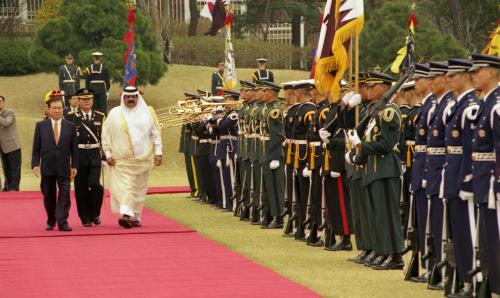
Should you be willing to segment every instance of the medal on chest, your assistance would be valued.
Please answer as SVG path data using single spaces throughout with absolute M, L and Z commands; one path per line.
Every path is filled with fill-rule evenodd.
M 438 137 L 439 135 L 439 131 L 436 129 L 435 128 L 432 132 L 432 134 L 434 137 Z
M 459 131 L 458 130 L 454 130 L 451 132 L 451 136 L 454 138 L 458 138 L 460 135 Z
M 425 136 L 425 129 L 424 128 L 420 128 L 419 131 L 419 135 L 421 136 Z

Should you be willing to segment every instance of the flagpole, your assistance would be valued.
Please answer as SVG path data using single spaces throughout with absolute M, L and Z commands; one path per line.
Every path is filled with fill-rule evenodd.
M 349 80 L 348 78 L 350 88 L 348 89 L 352 88 L 353 78 L 353 39 L 351 36 L 350 42 L 348 58 L 349 68 Z
M 355 93 L 359 93 L 359 34 L 355 34 L 355 39 L 354 60 L 354 64 L 355 71 L 354 69 L 355 75 Z M 356 127 L 359 123 L 359 117 L 360 119 L 359 110 L 359 106 L 358 104 L 355 108 L 355 119 Z

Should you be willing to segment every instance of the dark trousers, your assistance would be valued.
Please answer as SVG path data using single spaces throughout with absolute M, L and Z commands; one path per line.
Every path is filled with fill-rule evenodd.
M 374 249 L 372 237 L 374 236 L 371 232 L 371 223 L 372 211 L 370 207 L 367 190 L 367 188 L 361 185 L 361 179 L 351 179 L 349 181 L 349 187 L 351 202 L 352 217 L 357 249 L 360 250 L 372 250 Z
M 295 235 L 295 239 L 303 239 L 305 236 L 305 234 L 303 222 L 305 221 L 307 209 L 307 205 L 309 193 L 310 183 L 310 177 L 303 177 L 303 171 L 306 165 L 304 162 L 303 164 L 299 164 L 299 168 L 297 170 L 295 180 L 296 178 L 297 200 L 295 205 L 294 214 L 296 215 L 296 219 L 297 231 Z
M 200 155 L 194 157 L 195 164 L 198 184 L 198 193 L 201 198 L 206 202 L 207 196 L 208 180 L 209 170 L 208 155 Z
M 106 94 L 94 94 L 94 98 L 93 109 L 101 112 L 107 114 L 107 98 Z
M 230 167 L 226 165 L 226 159 L 221 160 L 221 166 L 216 168 L 215 176 L 216 184 L 215 182 L 216 187 L 217 207 L 229 210 L 232 210 L 232 203 L 233 203 L 231 199 L 233 195 L 232 184 L 232 179 L 230 173 Z
M 400 178 L 386 178 L 373 181 L 368 187 L 369 201 L 373 214 L 371 226 L 374 237 L 374 250 L 376 254 L 385 256 L 402 252 L 404 248 L 403 243 L 404 240 L 401 222 L 399 200 L 400 202 Z
M 285 167 L 285 193 L 286 191 L 285 198 L 285 207 L 289 214 L 288 218 L 289 222 L 292 217 L 293 213 L 293 204 L 292 200 L 293 198 L 294 180 L 293 182 L 294 176 L 294 169 L 292 165 L 290 164 L 286 164 Z M 286 224 L 292 228 L 293 228 L 293 223 L 288 222 L 288 224 Z
M 431 230 L 433 238 L 434 248 L 433 256 L 435 256 L 435 260 L 436 264 L 442 261 L 442 248 L 443 240 L 442 242 L 443 228 L 443 203 L 442 199 L 437 196 L 430 196 L 431 211 Z
M 216 179 L 217 171 L 218 173 L 218 168 L 216 165 L 216 160 L 209 157 L 208 158 L 208 175 L 203 178 L 208 180 L 207 181 L 207 191 L 208 203 L 212 204 L 216 204 L 217 198 L 218 200 L 217 193 L 217 188 L 220 187 L 220 180 Z
M 194 160 L 192 156 L 188 154 L 184 154 L 185 163 L 186 171 L 190 188 L 191 190 L 191 195 L 194 196 L 198 196 L 197 191 L 198 193 L 197 186 L 197 181 L 195 181 L 195 177 L 193 169 Z
M 282 163 L 280 160 L 280 165 L 277 169 L 271 170 L 269 167 L 270 162 L 266 162 L 262 164 L 263 172 L 263 178 L 264 186 L 263 188 L 266 193 L 268 201 L 269 211 L 270 216 L 277 217 L 283 213 L 284 207 L 284 179 L 283 181 L 284 173 L 284 168 Z
M 455 259 L 460 280 L 464 282 L 472 282 L 472 278 L 467 273 L 472 270 L 473 260 L 473 248 L 472 237 L 476 235 L 471 235 L 471 223 L 475 224 L 474 216 L 475 208 L 472 201 L 464 201 L 459 198 L 448 199 L 449 216 L 451 227 Z
M 78 214 L 83 224 L 84 223 L 90 222 L 99 216 L 103 200 L 104 188 L 100 183 L 101 169 L 101 165 L 97 166 L 80 166 L 74 182 L 75 186 L 75 192 Z
M 486 203 L 479 206 L 481 230 L 483 234 L 482 240 L 484 240 L 483 250 L 485 254 L 486 263 L 486 269 L 488 274 L 490 289 L 492 292 L 500 295 L 500 253 L 499 224 L 497 214 L 500 210 L 496 209 L 489 209 Z
M 42 176 L 41 183 L 41 190 L 44 196 L 44 204 L 47 215 L 47 224 L 56 224 L 60 227 L 67 223 L 67 221 L 71 204 L 70 199 L 70 181 L 69 177 L 51 176 Z M 57 188 L 59 192 L 57 195 Z
M 427 220 L 429 204 L 429 200 L 426 194 L 426 189 L 420 189 L 414 193 L 415 203 L 417 218 L 418 242 L 420 254 L 423 257 L 426 253 L 426 247 L 427 235 L 426 237 Z M 422 262 L 422 267 L 427 269 L 431 269 L 435 262 Z M 432 233 L 432 231 L 429 232 Z M 427 264 L 429 263 L 429 266 Z
M 325 182 L 325 187 L 327 207 L 329 220 L 331 223 L 331 227 L 335 235 L 351 235 L 352 223 L 351 202 L 347 187 L 344 178 L 346 176 L 341 176 L 333 179 L 331 176 L 327 176 Z
M 21 149 L 19 149 L 8 153 L 5 153 L 0 150 L 0 154 L 1 158 L 5 181 L 3 191 L 19 191 L 19 187 L 21 175 Z

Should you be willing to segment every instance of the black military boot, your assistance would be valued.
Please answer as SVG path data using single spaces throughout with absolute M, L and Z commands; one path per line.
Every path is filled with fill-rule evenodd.
M 378 257 L 374 251 L 371 251 L 365 258 L 361 259 L 360 259 L 359 263 L 362 264 L 366 265 L 371 263 Z
M 334 244 L 331 249 L 333 251 L 352 251 L 352 244 L 350 239 L 350 235 L 344 235 L 343 237 L 342 235 L 342 240 Z
M 429 278 L 431 274 L 431 271 L 427 271 L 421 275 L 417 277 L 414 277 L 410 278 L 410 281 L 414 282 L 423 283 L 428 283 Z
M 388 256 L 383 263 L 373 266 L 374 269 L 379 270 L 400 270 L 404 268 L 404 263 L 400 254 L 394 254 Z
M 371 251 L 369 250 L 363 250 L 360 254 L 355 257 L 351 257 L 346 260 L 348 261 L 355 262 L 365 258 Z
M 378 256 L 370 262 L 365 264 L 365 266 L 369 267 L 374 268 L 384 263 L 384 262 L 387 258 L 387 256 L 380 256 L 380 255 Z

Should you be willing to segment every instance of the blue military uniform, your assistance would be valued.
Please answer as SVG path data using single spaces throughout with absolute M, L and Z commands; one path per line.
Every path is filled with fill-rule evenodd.
M 443 122 L 446 126 L 445 132 L 446 152 L 446 161 L 444 167 L 444 173 L 442 182 L 442 194 L 444 199 L 448 201 L 449 214 L 456 265 L 460 280 L 464 282 L 472 282 L 471 277 L 467 274 L 472 268 L 472 259 L 473 251 L 471 227 L 475 225 L 474 216 L 475 208 L 472 200 L 463 200 L 459 197 L 460 183 L 466 178 L 462 172 L 462 162 L 464 154 L 464 150 L 463 145 L 465 141 L 464 129 L 462 122 L 466 108 L 472 105 L 477 105 L 477 100 L 474 89 L 469 89 L 457 97 L 456 102 L 451 102 L 446 109 L 443 116 Z M 448 75 L 466 71 L 473 65 L 471 61 L 459 59 L 449 59 L 448 64 L 449 70 Z
M 111 87 L 111 83 L 108 68 L 101 63 L 92 63 L 86 70 L 87 74 L 86 79 L 86 88 L 92 89 L 94 92 L 94 104 L 92 109 L 102 112 L 106 114 L 107 112 L 107 95 Z M 92 56 L 102 56 L 102 53 L 95 52 Z
M 64 92 L 65 105 L 69 107 L 69 101 L 76 91 L 80 89 L 80 68 L 73 64 L 65 64 L 60 66 L 58 71 L 59 83 L 59 89 Z M 68 55 L 67 58 L 72 57 L 72 55 Z

